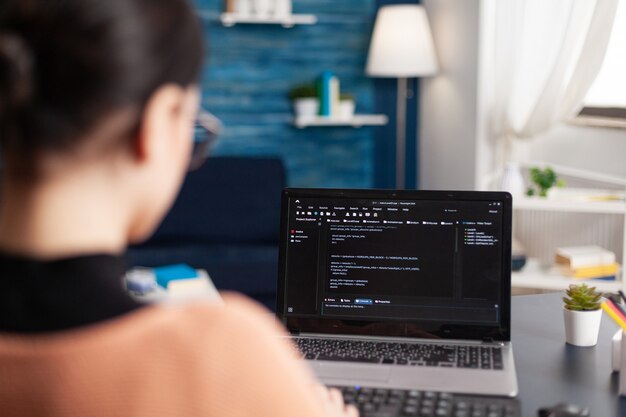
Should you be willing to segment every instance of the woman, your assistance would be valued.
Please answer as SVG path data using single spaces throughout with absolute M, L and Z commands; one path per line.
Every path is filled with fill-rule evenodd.
M 188 4 L 183 0 L 3 0 L 0 10 L 0 142 L 3 164 L 0 218 L 0 409 L 3 416 L 278 416 L 355 416 L 356 409 L 344 407 L 339 392 L 314 388 L 314 380 L 294 355 L 265 311 L 242 298 L 227 295 L 225 307 L 198 304 L 182 307 L 140 306 L 122 290 L 121 279 L 126 267 L 122 256 L 127 244 L 148 238 L 170 206 L 186 172 L 192 150 L 192 124 L 199 102 L 197 83 L 203 53 L 200 29 Z

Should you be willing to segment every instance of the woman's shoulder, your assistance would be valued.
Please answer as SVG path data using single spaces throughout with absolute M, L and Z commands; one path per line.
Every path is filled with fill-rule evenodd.
M 105 331 L 111 330 L 111 336 L 115 339 L 134 339 L 138 343 L 143 343 L 167 349 L 175 347 L 181 349 L 186 346 L 190 348 L 197 347 L 204 351 L 215 349 L 224 344 L 231 346 L 253 338 L 260 342 L 264 340 L 273 340 L 285 334 L 271 312 L 255 302 L 241 295 L 227 293 L 222 295 L 223 303 L 195 302 L 178 305 L 165 304 L 148 307 L 121 319 L 119 323 L 111 323 L 111 326 L 102 326 Z
M 123 346 L 129 349 L 149 348 L 153 351 L 172 349 L 198 348 L 205 349 L 211 345 L 219 345 L 225 340 L 248 339 L 250 334 L 262 339 L 274 339 L 283 332 L 268 310 L 241 295 L 224 294 L 222 303 L 194 302 L 182 305 L 171 305 L 167 304 L 146 306 L 120 317 L 85 327 L 67 331 L 30 335 L 0 334 L 0 352 L 20 351 L 29 350 L 44 352 L 103 350 L 114 346 L 118 349 Z
M 90 377 L 89 403 L 134 404 L 142 410 L 170 410 L 170 415 L 207 415 L 214 416 L 265 415 L 277 417 L 297 415 L 318 416 L 323 414 L 315 396 L 310 393 L 314 380 L 310 372 L 301 361 L 297 361 L 295 353 L 277 322 L 266 309 L 240 296 L 226 294 L 222 304 L 196 303 L 175 306 L 161 305 L 146 307 L 117 319 L 77 331 L 31 337 L 0 335 L 0 366 L 3 370 L 0 389 L 10 382 L 13 391 L 21 393 L 30 390 L 29 380 L 41 379 L 44 396 L 59 383 L 51 384 L 60 375 L 67 375 L 63 380 L 63 392 L 71 393 L 82 392 L 86 374 Z M 8 398 L 10 393 L 0 391 L 0 403 Z
M 214 340 L 211 333 L 218 333 L 223 336 L 234 337 L 241 337 L 248 333 L 261 334 L 272 337 L 285 334 L 271 312 L 255 302 L 243 296 L 235 294 L 223 294 L 223 303 L 193 303 L 182 306 L 157 308 L 154 314 L 162 316 L 162 322 L 169 330 L 177 333 L 184 332 L 191 337 L 198 337 L 205 336 Z
M 194 302 L 183 305 L 157 307 L 153 309 L 153 314 L 162 318 L 164 323 L 175 322 L 178 329 L 183 325 L 196 326 L 206 330 L 212 329 L 221 330 L 225 327 L 239 330 L 243 327 L 260 327 L 273 333 L 282 333 L 281 329 L 271 312 L 251 299 L 235 293 L 224 293 L 222 297 L 223 303 Z

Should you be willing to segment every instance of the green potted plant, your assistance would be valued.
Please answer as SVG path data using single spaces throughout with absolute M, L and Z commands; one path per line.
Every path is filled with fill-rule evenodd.
M 533 186 L 529 187 L 526 194 L 529 196 L 539 195 L 541 197 L 546 197 L 549 189 L 554 186 L 561 187 L 565 185 L 564 181 L 558 179 L 556 173 L 549 167 L 542 169 L 536 167 L 530 168 L 530 176 Z
M 340 96 L 339 112 L 339 116 L 341 119 L 348 120 L 352 119 L 354 117 L 356 104 L 354 97 L 348 93 L 341 93 Z
M 567 297 L 563 297 L 564 306 L 563 307 L 566 343 L 579 346 L 592 346 L 596 345 L 602 316 L 601 303 L 601 293 L 597 292 L 595 287 L 590 287 L 583 283 L 579 285 L 570 285 L 566 292 Z
M 308 83 L 310 84 L 303 84 L 297 85 L 290 89 L 288 95 L 289 98 L 293 103 L 294 110 L 296 117 L 315 117 L 319 112 L 319 100 L 316 85 Z

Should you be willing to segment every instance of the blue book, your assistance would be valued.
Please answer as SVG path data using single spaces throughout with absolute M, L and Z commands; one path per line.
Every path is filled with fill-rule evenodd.
M 595 280 L 613 281 L 617 280 L 615 275 L 608 275 L 610 276 L 606 276 L 593 278 Z
M 184 279 L 188 279 L 197 278 L 198 276 L 196 269 L 186 264 L 174 264 L 176 265 L 171 265 L 159 267 L 154 268 L 154 272 L 156 279 L 157 284 L 163 288 L 167 288 L 169 282 L 175 280 Z
M 324 71 L 321 76 L 318 83 L 318 94 L 320 102 L 320 116 L 330 116 L 332 103 L 331 102 L 331 89 L 330 82 L 333 76 L 332 72 L 328 71 Z

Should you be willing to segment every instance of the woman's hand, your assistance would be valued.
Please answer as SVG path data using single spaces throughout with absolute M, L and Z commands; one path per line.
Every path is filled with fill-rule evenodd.
M 321 385 L 316 388 L 326 411 L 326 415 L 330 417 L 358 417 L 359 413 L 356 407 L 352 405 L 346 405 L 343 400 L 342 394 L 338 389 L 332 388 L 329 389 Z

